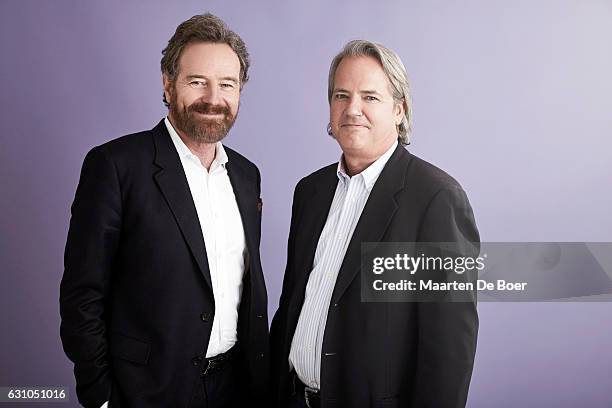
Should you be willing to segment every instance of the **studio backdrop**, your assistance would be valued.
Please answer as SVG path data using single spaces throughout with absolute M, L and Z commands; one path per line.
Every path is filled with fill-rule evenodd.
M 606 0 L 466 1 L 147 1 L 44 1 L 4 0 L 0 5 L 1 77 L 2 85 L 1 134 L 0 259 L 0 386 L 67 386 L 71 401 L 50 406 L 77 406 L 72 365 L 63 353 L 59 337 L 59 284 L 63 271 L 63 253 L 72 202 L 84 154 L 92 147 L 119 136 L 153 127 L 167 112 L 162 102 L 161 52 L 179 22 L 210 10 L 244 38 L 252 58 L 251 79 L 243 90 L 239 117 L 225 142 L 259 165 L 262 176 L 263 222 L 261 250 L 271 317 L 277 306 L 284 269 L 293 187 L 303 176 L 340 158 L 338 144 L 325 133 L 329 117 L 327 78 L 330 60 L 351 38 L 377 41 L 397 51 L 407 68 L 413 91 L 414 129 L 410 151 L 444 169 L 460 181 L 469 197 L 484 242 L 612 242 L 612 75 L 612 2 Z M 481 302 L 477 353 L 468 407 L 612 407 L 612 303 L 574 300 L 562 302 Z

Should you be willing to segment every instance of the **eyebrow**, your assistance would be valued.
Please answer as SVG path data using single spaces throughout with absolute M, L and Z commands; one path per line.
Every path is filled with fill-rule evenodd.
M 236 84 L 239 82 L 237 78 L 229 76 L 224 77 L 220 78 L 221 81 L 230 81 Z
M 379 91 L 373 90 L 363 90 L 358 92 L 361 94 L 364 95 L 373 95 L 371 94 L 378 95 L 383 95 L 378 92 Z M 343 92 L 344 93 L 351 93 L 347 90 L 342 88 L 338 88 L 334 89 L 333 93 Z
M 203 79 L 208 80 L 209 78 L 205 76 L 196 74 L 192 74 L 194 75 L 188 75 L 185 80 L 199 79 Z M 236 84 L 238 84 L 238 79 L 234 77 L 228 76 L 220 78 L 221 81 L 230 81 Z

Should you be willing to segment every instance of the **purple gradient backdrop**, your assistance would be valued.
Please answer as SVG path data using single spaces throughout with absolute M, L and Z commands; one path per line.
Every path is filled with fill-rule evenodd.
M 207 10 L 220 16 L 245 39 L 252 55 L 251 81 L 244 90 L 240 117 L 227 142 L 257 163 L 262 171 L 264 207 L 262 253 L 272 314 L 276 308 L 284 265 L 292 191 L 296 181 L 310 172 L 339 158 L 339 147 L 325 134 L 328 112 L 326 97 L 327 68 L 334 54 L 351 38 L 368 38 L 393 47 L 402 57 L 413 82 L 415 129 L 411 151 L 451 172 L 468 191 L 484 241 L 612 241 L 612 168 L 610 162 L 612 113 L 612 2 L 605 0 L 491 2 L 487 0 L 455 1 L 342 1 L 204 2 L 42 1 L 4 0 L 0 5 L 1 71 L 3 99 L 0 124 L 2 139 L 0 160 L 3 191 L 0 201 L 0 252 L 3 268 L 0 280 L 0 385 L 70 385 L 73 401 L 63 406 L 76 406 L 71 365 L 63 354 L 59 338 L 58 292 L 69 211 L 84 154 L 93 146 L 120 135 L 152 127 L 165 113 L 159 68 L 160 52 L 180 21 Z M 480 304 L 481 322 L 478 352 L 468 407 L 612 407 L 612 304 L 605 303 Z

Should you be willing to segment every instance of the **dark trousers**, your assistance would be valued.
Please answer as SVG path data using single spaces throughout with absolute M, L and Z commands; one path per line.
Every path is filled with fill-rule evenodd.
M 296 373 L 292 371 L 292 394 L 289 400 L 288 408 L 308 408 L 309 404 L 306 402 L 304 390 L 305 386 L 299 379 Z M 320 403 L 319 394 L 310 396 L 310 408 L 320 408 Z
M 200 377 L 195 385 L 192 400 L 191 407 L 196 408 L 236 408 L 245 406 L 244 400 L 246 389 L 244 379 L 244 373 L 241 372 L 242 366 L 240 358 L 234 358 L 229 361 L 225 362 L 219 370 Z
M 296 393 L 295 393 L 290 397 L 288 408 L 307 408 L 303 395 Z

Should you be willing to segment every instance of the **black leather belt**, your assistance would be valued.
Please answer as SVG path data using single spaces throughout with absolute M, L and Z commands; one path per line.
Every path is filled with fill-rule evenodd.
M 319 390 L 314 389 L 302 383 L 301 381 L 295 372 L 293 372 L 293 380 L 294 390 L 297 394 L 299 398 L 303 399 L 305 403 L 308 408 L 320 408 L 321 404 Z
M 228 363 L 233 360 L 238 353 L 238 347 L 239 346 L 235 345 L 227 351 L 216 356 L 209 358 L 204 358 L 202 355 L 194 359 L 194 365 L 201 365 L 200 373 L 200 377 L 204 377 L 219 371 Z

